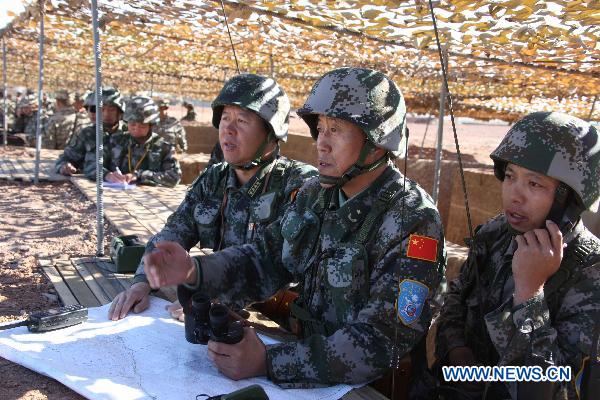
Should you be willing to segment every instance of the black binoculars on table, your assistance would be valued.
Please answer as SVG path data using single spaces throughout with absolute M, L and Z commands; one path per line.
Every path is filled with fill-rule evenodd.
M 241 321 L 230 321 L 229 310 L 226 306 L 220 303 L 212 303 L 209 297 L 201 293 L 196 293 L 191 298 L 190 304 L 183 307 L 185 316 L 185 336 L 187 341 L 194 344 L 201 344 L 206 345 L 209 340 L 230 344 L 234 344 L 240 342 L 243 338 L 244 333 L 243 326 Z

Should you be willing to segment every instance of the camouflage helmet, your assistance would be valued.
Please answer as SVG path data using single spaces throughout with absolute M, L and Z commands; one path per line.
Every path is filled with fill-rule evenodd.
M 156 101 L 158 109 L 164 108 L 168 108 L 170 106 L 170 102 L 169 99 L 163 98 L 161 98 Z
M 80 101 L 84 101 L 86 96 L 85 94 L 79 91 L 77 91 L 73 93 L 73 101 L 75 102 Z
M 152 124 L 158 122 L 159 116 L 159 111 L 156 103 L 151 98 L 143 96 L 136 96 L 131 98 L 127 105 L 123 120 L 129 123 L 134 122 Z
M 580 119 L 569 115 L 555 112 L 535 112 L 524 117 L 512 126 L 500 144 L 490 155 L 494 163 L 495 174 L 500 180 L 504 180 L 504 172 L 507 163 L 511 163 L 559 180 L 570 187 L 576 193 L 584 208 L 593 212 L 597 212 L 600 193 L 599 181 L 600 171 L 600 147 L 598 133 L 595 127 Z
M 392 80 L 382 73 L 374 70 L 362 68 L 345 67 L 330 71 L 321 77 L 314 85 L 305 103 L 297 112 L 310 128 L 311 134 L 316 141 L 318 135 L 317 126 L 319 114 L 352 122 L 359 126 L 374 145 L 385 149 L 397 156 L 404 153 L 404 145 L 406 125 L 406 108 L 403 96 L 400 90 Z
M 267 124 L 269 128 L 269 133 L 279 140 L 286 141 L 287 137 L 289 120 L 290 104 L 288 96 L 278 84 L 271 78 L 253 74 L 241 74 L 235 76 L 225 83 L 219 94 L 212 103 L 213 115 L 212 122 L 214 127 L 218 129 L 223 109 L 225 105 L 233 105 L 248 109 L 258 114 Z
M 102 100 L 103 106 L 110 105 L 117 107 L 121 112 L 125 112 L 125 102 L 118 90 L 112 87 L 106 87 L 102 89 Z M 96 103 L 95 95 L 96 91 L 90 91 L 86 96 L 84 102 L 84 106 L 86 109 L 90 107 L 95 107 Z
M 55 96 L 54 96 L 56 100 L 60 100 L 63 101 L 68 102 L 68 103 L 72 101 L 72 97 L 68 91 L 64 89 L 60 89 L 55 92 Z
M 93 90 L 92 92 L 88 92 L 85 96 L 84 102 L 84 106 L 87 110 L 90 106 L 95 106 L 95 93 Z
M 117 107 L 121 112 L 125 112 L 125 103 L 123 98 L 118 90 L 112 87 L 106 87 L 102 89 L 102 98 L 103 106 L 111 105 Z

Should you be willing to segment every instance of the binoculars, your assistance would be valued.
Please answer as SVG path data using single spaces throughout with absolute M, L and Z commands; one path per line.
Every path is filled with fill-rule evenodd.
M 209 340 L 230 344 L 234 344 L 240 342 L 243 338 L 244 332 L 242 323 L 240 321 L 230 322 L 229 317 L 229 310 L 225 305 L 218 303 L 212 303 L 209 297 L 201 293 L 196 293 L 191 298 L 191 307 L 184 307 L 185 321 L 185 336 L 187 341 L 194 344 L 201 344 L 206 345 Z

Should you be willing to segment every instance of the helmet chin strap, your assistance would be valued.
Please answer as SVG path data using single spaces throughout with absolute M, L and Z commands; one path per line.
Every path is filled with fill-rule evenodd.
M 370 152 L 376 149 L 376 147 L 373 143 L 366 141 L 361 149 L 358 160 L 343 173 L 342 176 L 330 176 L 322 174 L 319 174 L 319 183 L 326 185 L 332 185 L 340 189 L 345 183 L 358 176 L 368 172 L 372 171 L 385 163 L 389 160 L 389 155 L 387 152 L 381 157 L 372 163 L 370 164 L 365 164 L 365 160 Z
M 279 153 L 279 145 L 277 142 L 275 149 L 267 156 L 263 158 L 263 154 L 267 146 L 271 141 L 270 135 L 269 134 L 261 144 L 255 153 L 252 160 L 246 163 L 242 164 L 229 164 L 235 169 L 246 170 L 250 170 L 257 167 L 264 165 L 272 161 Z

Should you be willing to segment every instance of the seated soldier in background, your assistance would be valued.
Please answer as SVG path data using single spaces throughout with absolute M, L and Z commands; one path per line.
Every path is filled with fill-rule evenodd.
M 72 136 L 62 155 L 58 159 L 55 164 L 55 172 L 60 174 L 69 176 L 77 172 L 82 172 L 90 179 L 95 180 L 96 174 L 96 134 L 95 111 L 95 100 L 89 100 L 95 98 L 95 94 L 91 93 L 86 100 L 90 108 L 93 107 L 94 115 L 93 124 L 85 127 L 80 130 L 78 134 Z M 103 127 L 104 159 L 106 160 L 109 155 L 108 148 L 108 143 L 109 139 L 112 134 L 119 134 L 123 132 L 123 125 L 121 119 L 125 107 L 124 102 L 119 91 L 111 87 L 105 87 L 102 92 L 102 98 L 103 104 L 102 111 Z
M 185 102 L 183 104 L 187 111 L 186 113 L 182 119 L 184 121 L 195 121 L 196 119 L 196 114 L 194 108 L 194 107 L 191 103 Z
M 209 341 L 208 354 L 220 372 L 234 380 L 263 376 L 284 387 L 306 387 L 341 383 L 364 384 L 389 372 L 396 361 L 409 352 L 426 336 L 431 318 L 429 306 L 443 273 L 445 248 L 440 217 L 429 195 L 415 183 L 404 177 L 390 160 L 406 150 L 406 110 L 403 96 L 394 82 L 380 72 L 361 68 L 341 68 L 329 72 L 317 81 L 299 114 L 303 118 L 317 142 L 319 177 L 312 178 L 302 186 L 293 204 L 286 208 L 282 217 L 267 227 L 262 238 L 250 244 L 228 248 L 210 255 L 191 258 L 178 242 L 157 242 L 155 251 L 144 255 L 145 272 L 152 288 L 179 283 L 178 293 L 185 312 L 190 313 L 190 295 L 200 292 L 229 304 L 263 300 L 288 283 L 300 282 L 300 297 L 291 305 L 292 323 L 299 340 L 264 346 L 252 328 L 245 328 L 243 341 L 233 345 Z M 235 144 L 226 140 L 221 142 L 225 157 Z
M 155 129 L 158 134 L 167 142 L 175 146 L 176 152 L 185 152 L 188 147 L 184 129 L 178 120 L 174 117 L 168 116 L 167 112 L 169 107 L 169 99 L 161 99 L 157 102 L 159 111 L 159 119 Z
M 56 107 L 55 112 L 48 120 L 44 128 L 42 139 L 42 147 L 49 149 L 64 149 L 69 141 L 70 137 L 80 130 L 86 123 L 87 118 L 81 119 L 80 115 L 71 103 L 71 95 L 65 90 L 60 90 L 55 93 Z
M 594 328 L 600 314 L 600 241 L 583 226 L 580 216 L 584 210 L 597 211 L 599 197 L 600 155 L 598 131 L 585 121 L 560 113 L 537 112 L 526 116 L 514 125 L 491 156 L 496 176 L 502 183 L 503 213 L 477 228 L 468 258 L 455 281 L 451 282 L 440 314 L 436 342 L 436 356 L 438 365 L 472 366 L 477 365 L 539 365 L 543 367 L 554 364 L 571 367 L 573 381 L 560 383 L 491 382 L 486 389 L 484 382 L 465 382 L 455 385 L 448 398 L 480 399 L 486 390 L 488 399 L 525 398 L 535 398 L 576 399 L 576 378 L 591 353 Z
M 90 122 L 90 124 L 95 124 L 96 120 L 96 113 L 95 96 L 95 92 L 89 92 L 85 97 L 83 103 L 83 107 L 84 111 L 88 118 Z
M 15 133 L 21 133 L 25 134 L 25 144 L 31 146 L 35 145 L 35 139 L 37 123 L 37 113 L 38 105 L 36 96 L 32 94 L 22 96 L 18 103 L 16 114 L 15 128 L 14 126 Z M 43 112 L 41 122 L 42 120 L 42 127 L 45 115 Z
M 230 78 L 212 104 L 213 114 L 212 123 L 219 131 L 219 141 L 226 148 L 225 161 L 206 168 L 191 186 L 184 200 L 175 213 L 171 215 L 163 229 L 151 239 L 146 248 L 146 253 L 151 253 L 159 241 L 175 241 L 188 250 L 197 245 L 215 250 L 243 244 L 262 237 L 265 227 L 271 222 L 279 218 L 287 207 L 293 202 L 297 191 L 308 178 L 316 175 L 316 170 L 312 166 L 280 156 L 278 142 L 287 140 L 290 103 L 286 94 L 272 79 L 252 74 L 243 74 Z M 131 287 L 113 300 L 108 317 L 114 320 L 125 317 L 130 310 L 140 312 L 148 307 L 150 289 L 141 264 Z M 177 302 L 170 308 L 174 317 L 182 317 L 181 308 Z
M 24 131 L 27 145 L 30 146 L 35 146 L 36 144 L 37 125 L 38 103 L 37 97 L 34 95 L 29 95 L 23 98 L 29 103 L 25 103 L 24 112 L 28 116 Z M 40 115 L 40 135 L 42 135 L 48 120 L 52 112 L 50 105 L 52 102 L 48 101 L 46 96 L 46 101 Z M 39 140 L 44 140 L 41 136 Z
M 16 118 L 15 111 L 15 105 L 11 94 L 8 94 L 6 99 L 7 113 L 6 111 L 7 127 L 7 132 L 14 132 L 15 116 Z M 0 91 L 0 130 L 4 130 L 4 104 L 3 93 L 4 92 Z
M 90 117 L 87 112 L 85 103 L 86 95 L 79 92 L 75 92 L 73 96 L 73 107 L 78 115 L 78 119 L 83 127 L 92 124 Z M 95 118 L 95 112 L 94 115 Z
M 158 123 L 158 108 L 152 98 L 141 96 L 135 96 L 127 103 L 124 118 L 128 125 L 128 132 L 111 136 L 108 144 L 109 150 L 109 157 L 103 161 L 109 172 L 103 176 L 106 181 L 116 183 L 120 182 L 150 185 L 158 185 L 171 187 L 176 185 L 181 180 L 181 170 L 178 162 L 174 156 L 174 147 L 152 130 L 153 126 Z

